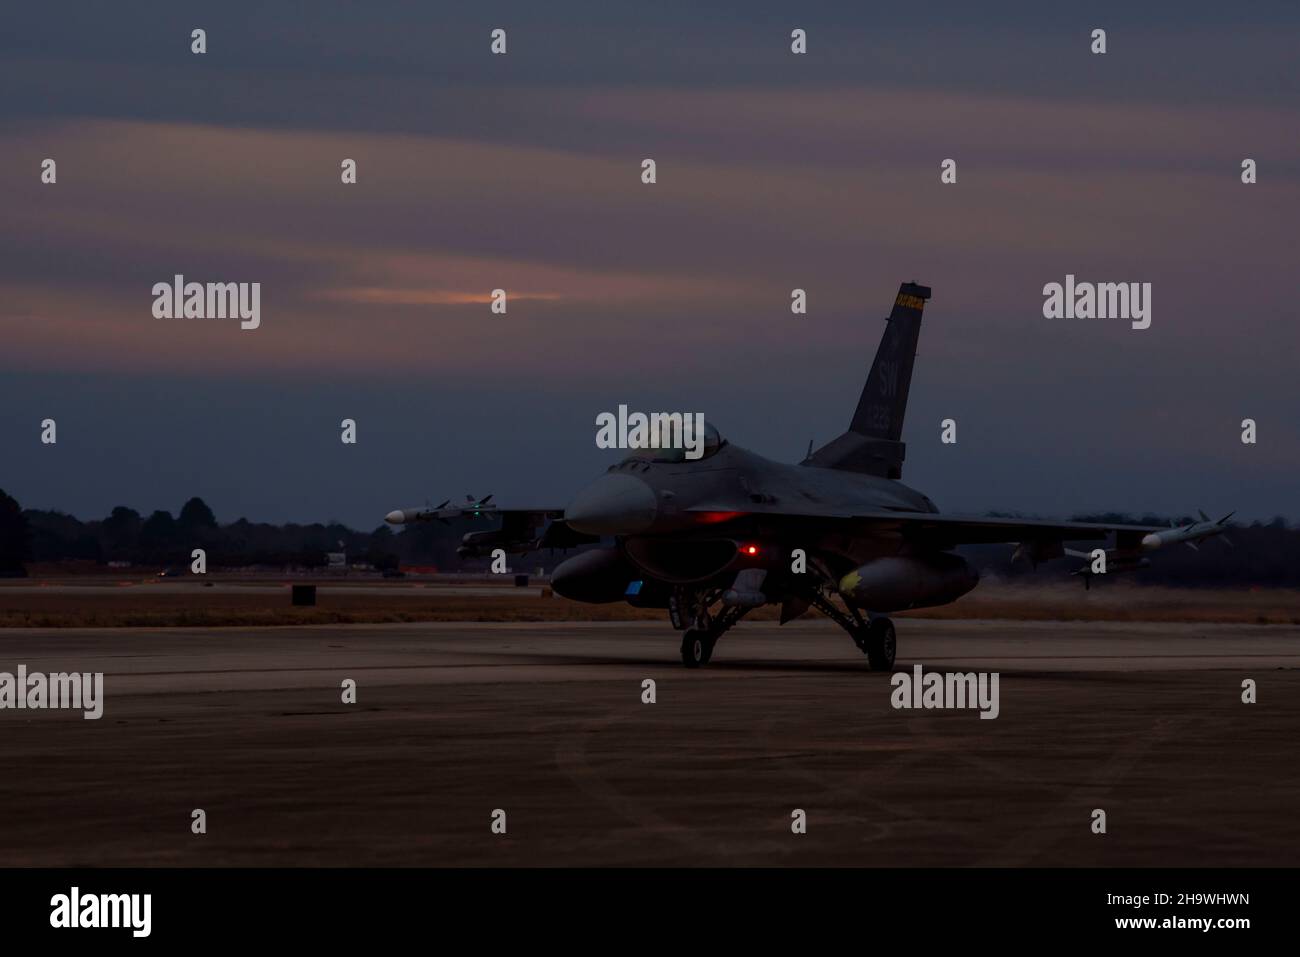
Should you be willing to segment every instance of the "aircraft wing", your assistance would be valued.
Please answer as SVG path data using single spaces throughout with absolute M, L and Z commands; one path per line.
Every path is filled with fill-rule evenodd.
M 907 541 L 942 549 L 964 544 L 1010 543 L 1056 545 L 1068 541 L 1093 541 L 1107 539 L 1112 533 L 1117 535 L 1119 549 L 1136 548 L 1143 536 L 1160 528 L 1145 526 L 972 516 L 887 510 L 867 510 L 807 503 L 788 508 L 777 504 L 748 506 L 741 510 L 719 506 L 704 505 L 692 507 L 687 511 L 716 514 L 721 521 L 726 516 L 738 518 L 745 515 L 776 521 L 821 521 L 849 525 L 862 534 L 894 535 Z M 1043 554 L 1038 560 L 1060 556 Z
M 449 524 L 452 519 L 467 517 L 475 519 L 500 520 L 499 528 L 481 531 L 473 531 L 464 535 L 457 553 L 462 557 L 481 557 L 500 547 L 509 554 L 520 554 L 540 549 L 556 548 L 563 549 L 599 542 L 599 537 L 578 533 L 562 521 L 564 509 L 555 507 L 503 508 L 484 500 L 463 505 L 399 509 L 389 513 L 386 520 L 389 524 L 400 525 L 437 521 Z
M 461 557 L 482 557 L 499 548 L 510 554 L 521 554 L 542 549 L 567 549 L 600 542 L 600 537 L 577 532 L 562 520 L 563 510 L 503 510 L 498 512 L 502 517 L 501 527 L 496 530 L 466 533 L 457 552 Z
M 485 500 L 481 502 L 468 502 L 464 504 L 416 507 L 392 510 L 384 520 L 391 525 L 411 524 L 432 521 L 440 521 L 444 522 L 461 517 L 492 517 L 510 514 L 529 515 L 542 519 L 562 518 L 564 510 L 558 507 L 522 507 L 502 508 Z

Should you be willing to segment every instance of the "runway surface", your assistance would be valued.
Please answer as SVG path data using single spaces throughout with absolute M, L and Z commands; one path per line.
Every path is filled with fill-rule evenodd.
M 265 629 L 0 630 L 0 672 L 103 671 L 106 703 L 102 720 L 84 721 L 79 712 L 0 710 L 5 769 L 0 776 L 0 865 L 1300 865 L 1300 627 L 1240 625 L 925 621 L 899 618 L 899 670 L 999 671 L 1000 717 L 982 721 L 975 710 L 895 710 L 888 674 L 873 673 L 846 637 L 827 622 L 745 623 L 721 640 L 711 667 L 689 672 L 678 663 L 676 636 L 662 623 L 352 625 Z M 1244 678 L 1258 682 L 1258 704 L 1241 703 Z M 190 833 L 194 808 L 206 810 L 208 833 Z M 357 704 L 341 702 L 343 679 L 357 681 Z M 807 834 L 791 833 L 793 810 L 807 812 Z M 490 832 L 494 809 L 506 811 L 507 834 Z M 1096 808 L 1107 814 L 1107 834 L 1090 832 Z M 654 679 L 656 702 L 643 704 L 643 680 Z

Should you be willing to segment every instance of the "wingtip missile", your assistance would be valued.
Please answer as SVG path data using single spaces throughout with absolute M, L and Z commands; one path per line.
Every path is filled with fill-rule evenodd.
M 445 523 L 448 519 L 457 517 L 462 514 L 463 510 L 457 507 L 448 508 L 442 505 L 436 508 L 426 506 L 418 508 L 396 509 L 386 514 L 385 521 L 390 525 L 404 525 L 419 522 L 438 520 Z
M 440 521 L 446 523 L 450 520 L 469 514 L 475 516 L 487 515 L 496 512 L 497 505 L 489 503 L 493 496 L 489 495 L 478 501 L 471 495 L 466 495 L 466 505 L 450 505 L 450 498 L 436 507 L 425 506 L 416 508 L 395 509 L 386 514 L 385 521 L 392 525 L 403 525 L 427 521 Z
M 1210 519 L 1203 510 L 1197 510 L 1202 520 L 1181 526 L 1171 526 L 1170 529 L 1148 534 L 1141 539 L 1142 549 L 1151 550 L 1175 544 L 1183 543 L 1196 550 L 1196 543 L 1211 537 L 1221 535 L 1226 531 L 1228 521 L 1235 513 L 1235 509 L 1216 522 Z

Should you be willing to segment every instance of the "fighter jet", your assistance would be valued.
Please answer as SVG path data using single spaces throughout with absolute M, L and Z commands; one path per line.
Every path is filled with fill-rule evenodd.
M 665 610 L 680 639 L 681 662 L 692 669 L 710 662 L 717 640 L 754 608 L 777 603 L 782 625 L 814 606 L 844 629 L 875 671 L 893 669 L 897 631 L 886 613 L 951 603 L 975 587 L 979 573 L 952 549 L 972 543 L 1015 543 L 1018 553 L 1036 563 L 1064 556 L 1065 541 L 1104 541 L 1114 535 L 1118 553 L 1136 553 L 1157 527 L 992 518 L 941 514 L 929 497 L 901 482 L 905 450 L 901 437 L 923 311 L 932 289 L 909 281 L 900 287 L 848 429 L 797 464 L 779 463 L 730 443 L 709 425 L 699 458 L 688 458 L 682 448 L 638 448 L 580 492 L 566 508 L 492 508 L 501 528 L 466 534 L 459 552 L 465 556 L 591 546 L 556 566 L 550 582 L 556 594 L 581 602 L 622 602 Z M 395 510 L 386 519 L 393 524 L 461 516 L 467 509 L 455 508 Z

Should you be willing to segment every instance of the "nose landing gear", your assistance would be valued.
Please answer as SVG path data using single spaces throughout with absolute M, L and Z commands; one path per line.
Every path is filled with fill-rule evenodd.
M 685 630 L 682 634 L 681 647 L 681 656 L 684 665 L 689 668 L 696 668 L 709 662 L 717 639 L 716 635 L 707 630 L 692 629 Z
M 726 606 L 715 618 L 709 614 L 709 607 L 721 596 L 718 589 L 701 592 L 678 588 L 670 599 L 669 608 L 670 616 L 675 627 L 682 629 L 681 656 L 683 664 L 689 668 L 696 668 L 709 662 L 718 638 L 741 620 L 749 609 L 741 606 Z M 690 627 L 684 627 L 689 621 Z

